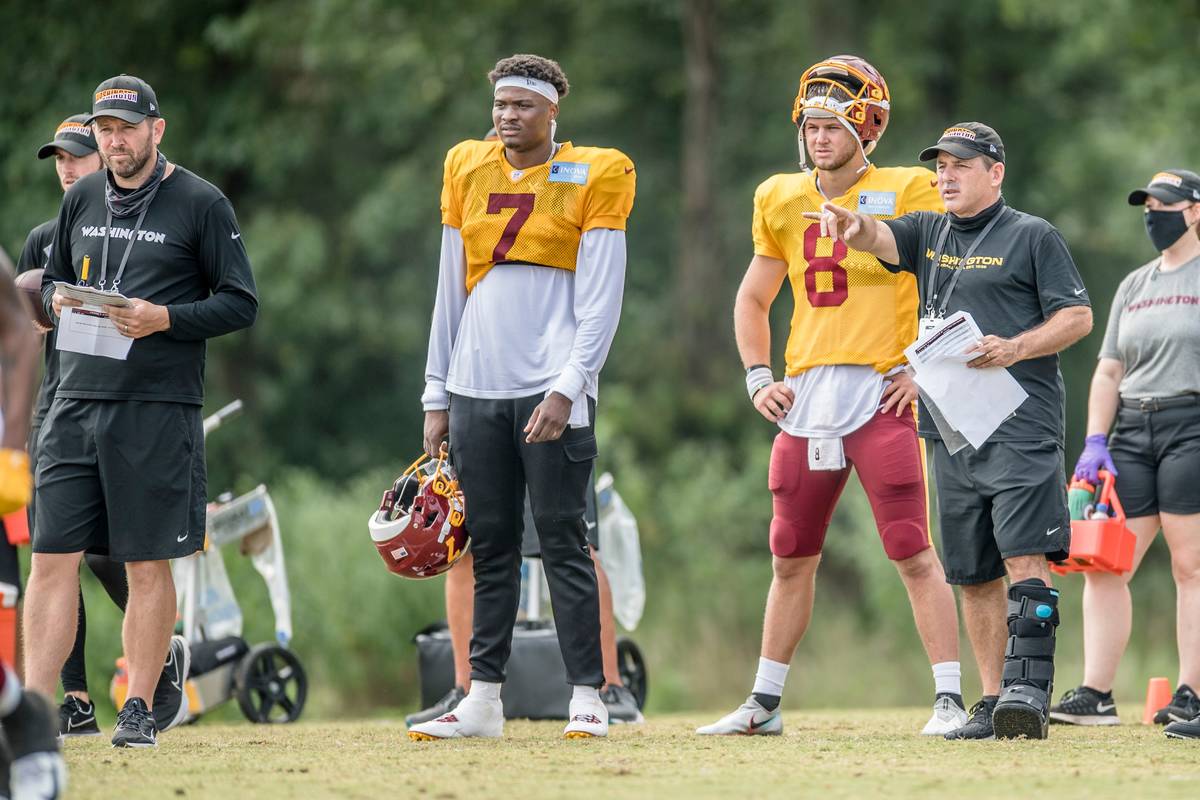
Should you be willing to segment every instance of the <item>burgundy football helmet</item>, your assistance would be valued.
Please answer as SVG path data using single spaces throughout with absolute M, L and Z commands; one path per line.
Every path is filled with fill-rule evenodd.
M 449 570 L 468 551 L 470 540 L 465 527 L 465 502 L 454 471 L 443 448 L 438 458 L 427 462 L 424 455 L 411 465 L 384 494 L 380 507 L 368 521 L 371 538 L 390 572 L 406 578 L 419 579 L 436 577 Z

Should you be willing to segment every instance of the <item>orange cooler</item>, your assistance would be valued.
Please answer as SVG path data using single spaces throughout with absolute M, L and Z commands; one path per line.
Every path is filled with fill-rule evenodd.
M 1115 489 L 1114 475 L 1102 469 L 1101 474 L 1103 482 L 1098 503 L 1106 505 L 1112 510 L 1112 516 L 1102 519 L 1072 520 L 1071 525 L 1072 538 L 1069 555 L 1066 560 L 1052 564 L 1050 569 L 1059 574 L 1102 571 L 1120 575 L 1132 569 L 1136 539 L 1135 535 L 1125 527 L 1126 516 Z

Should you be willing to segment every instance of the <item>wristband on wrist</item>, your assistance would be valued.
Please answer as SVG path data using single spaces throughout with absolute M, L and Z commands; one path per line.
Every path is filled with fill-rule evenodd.
M 759 391 L 775 382 L 773 375 L 769 367 L 765 365 L 753 365 L 748 370 L 746 376 L 746 386 L 749 397 L 753 401 L 756 395 Z

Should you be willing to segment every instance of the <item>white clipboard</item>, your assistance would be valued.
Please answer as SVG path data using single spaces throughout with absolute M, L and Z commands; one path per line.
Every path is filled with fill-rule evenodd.
M 60 281 L 55 281 L 54 285 L 57 293 L 78 301 L 87 305 L 127 307 L 131 305 L 130 299 L 118 292 L 104 291 L 88 286 L 75 285 Z

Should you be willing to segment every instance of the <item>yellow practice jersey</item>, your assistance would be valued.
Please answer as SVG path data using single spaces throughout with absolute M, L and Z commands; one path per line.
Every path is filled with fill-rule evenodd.
M 460 229 L 464 240 L 467 266 L 466 288 L 469 293 L 496 263 L 527 263 L 574 271 L 582 233 L 595 228 L 625 230 L 635 194 L 634 164 L 626 155 L 614 149 L 573 146 L 570 142 L 562 144 L 549 162 L 519 171 L 506 162 L 503 143 L 468 140 L 457 145 L 447 154 L 441 203 L 442 223 Z
M 918 301 L 915 277 L 910 273 L 892 274 L 873 256 L 820 236 L 819 222 L 804 218 L 802 213 L 818 211 L 825 199 L 817 189 L 815 172 L 774 175 L 759 186 L 754 199 L 753 236 L 756 254 L 785 261 L 793 291 L 794 309 L 786 351 L 786 375 L 793 376 L 818 365 L 855 364 L 870 365 L 882 373 L 904 361 L 903 350 L 917 337 Z M 872 165 L 846 194 L 833 200 L 837 205 L 882 219 L 891 219 L 913 211 L 944 211 L 931 171 L 918 167 L 877 168 Z

